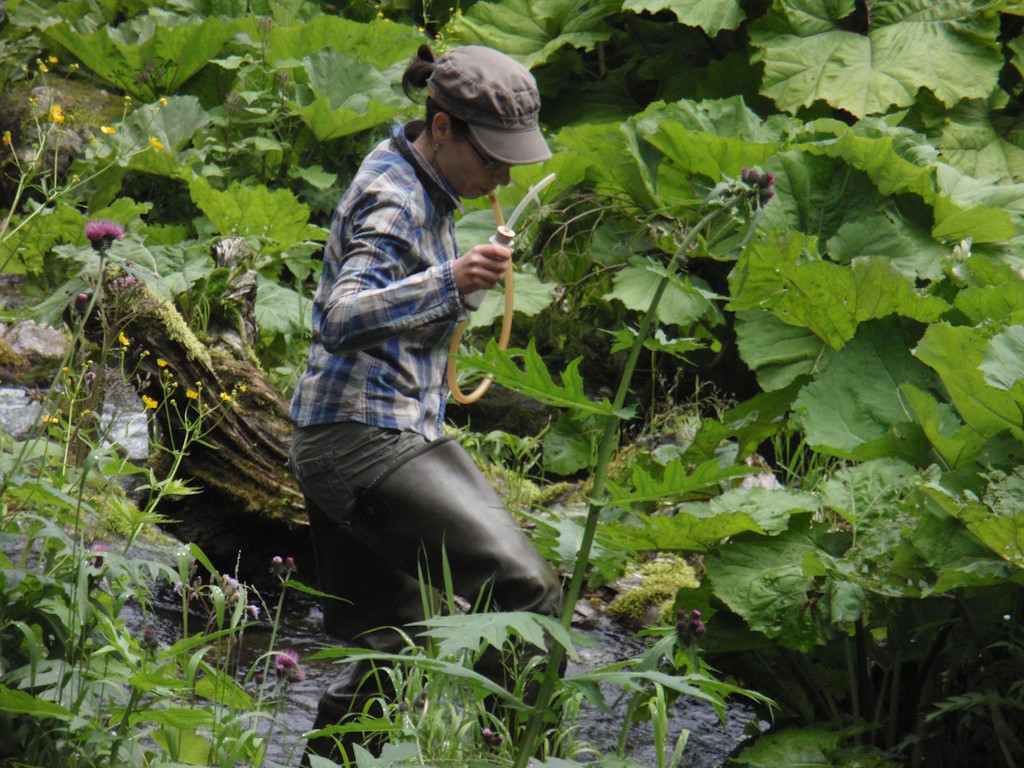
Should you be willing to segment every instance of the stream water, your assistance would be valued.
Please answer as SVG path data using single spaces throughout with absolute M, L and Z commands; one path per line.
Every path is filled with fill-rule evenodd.
M 305 679 L 286 685 L 269 740 L 266 766 L 298 766 L 304 741 L 301 735 L 312 727 L 320 694 L 339 669 L 329 660 L 310 660 L 311 656 L 330 643 L 322 632 L 320 608 L 315 602 L 291 592 L 286 601 L 275 644 L 277 649 L 292 649 L 298 653 L 306 673 Z M 671 709 L 668 727 L 668 752 L 684 729 L 689 733 L 686 750 L 680 765 L 689 768 L 719 768 L 743 737 L 745 725 L 757 716 L 752 709 L 738 702 L 727 707 L 727 720 L 724 725 L 711 707 L 693 699 L 681 698 Z M 566 672 L 568 676 L 632 656 L 641 648 L 641 642 L 612 622 L 603 619 L 581 630 L 593 643 L 579 650 L 580 661 L 570 663 Z M 592 746 L 596 755 L 615 752 L 624 721 L 626 708 L 624 702 L 606 711 L 585 703 L 575 730 L 575 740 Z M 180 602 L 168 589 L 158 593 L 158 633 L 166 643 L 174 642 L 180 635 Z M 628 736 L 627 754 L 638 764 L 655 768 L 657 764 L 653 734 L 650 723 L 632 726 Z M 249 669 L 267 649 L 271 634 L 268 628 L 260 632 L 248 631 L 239 670 Z M 604 691 L 607 702 L 615 701 L 618 691 L 610 686 Z

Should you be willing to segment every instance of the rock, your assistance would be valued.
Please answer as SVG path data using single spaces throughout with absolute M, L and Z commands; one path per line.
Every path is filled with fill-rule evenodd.
M 61 359 L 67 351 L 69 341 L 65 335 L 49 326 L 37 324 L 33 319 L 19 321 L 4 333 L 2 338 L 12 353 L 27 358 L 30 362 L 37 363 Z

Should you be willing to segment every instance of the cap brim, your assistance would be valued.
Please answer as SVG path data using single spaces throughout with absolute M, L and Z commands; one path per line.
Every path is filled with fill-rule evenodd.
M 474 137 L 487 154 L 496 160 L 511 165 L 519 165 L 540 162 L 550 159 L 552 154 L 539 128 L 535 127 L 524 131 L 505 131 L 484 127 L 470 123 L 469 128 Z

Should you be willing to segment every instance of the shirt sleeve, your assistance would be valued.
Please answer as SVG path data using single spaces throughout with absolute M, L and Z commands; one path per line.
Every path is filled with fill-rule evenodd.
M 345 246 L 335 279 L 326 296 L 320 331 L 324 347 L 332 353 L 351 351 L 374 345 L 418 327 L 443 319 L 453 318 L 461 313 L 461 299 L 455 282 L 451 258 L 445 258 L 440 238 L 412 214 L 413 206 L 406 200 L 383 197 L 368 200 L 332 229 L 327 258 L 337 257 L 343 237 Z M 423 249 L 436 249 L 426 254 Z

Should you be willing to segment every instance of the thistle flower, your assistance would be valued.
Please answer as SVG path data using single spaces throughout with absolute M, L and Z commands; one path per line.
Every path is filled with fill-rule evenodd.
M 503 736 L 489 728 L 486 727 L 481 729 L 481 736 L 483 741 L 486 746 L 495 751 L 503 743 Z
M 155 628 L 151 625 L 147 625 L 144 630 L 143 637 L 140 642 L 140 647 L 148 653 L 156 651 L 159 646 L 159 642 Z
M 707 629 L 705 624 L 701 619 L 701 612 L 695 609 L 689 612 L 680 609 L 677 613 L 676 631 L 680 641 L 689 644 L 693 643 L 698 637 L 706 633 Z
M 298 652 L 292 649 L 284 649 L 275 657 L 275 670 L 279 676 L 283 678 L 286 682 L 300 682 L 305 679 L 306 673 L 305 669 L 299 664 L 300 656 Z
M 125 234 L 123 228 L 118 224 L 108 220 L 98 219 L 87 222 L 84 232 L 85 236 L 90 242 L 94 250 L 101 254 L 108 250 L 114 240 L 121 240 Z
M 274 574 L 286 578 L 296 570 L 296 565 L 293 557 L 289 556 L 284 558 L 280 556 L 274 556 L 271 561 L 270 571 Z

